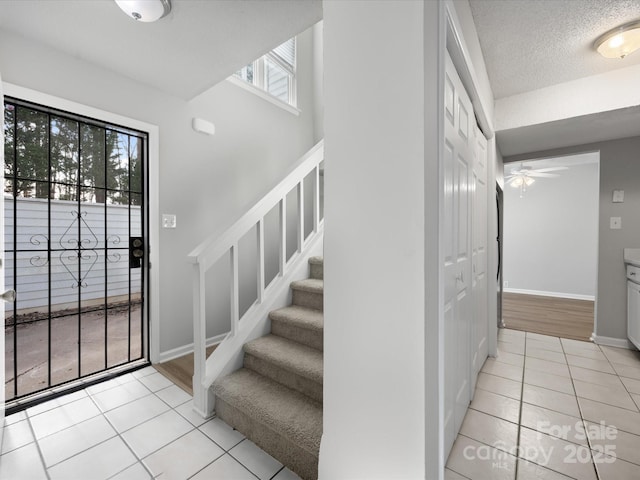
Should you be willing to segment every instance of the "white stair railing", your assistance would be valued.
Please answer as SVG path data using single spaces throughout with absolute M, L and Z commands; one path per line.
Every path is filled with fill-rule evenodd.
M 275 292 L 288 290 L 288 283 L 295 269 L 299 270 L 308 257 L 316 253 L 321 240 L 324 223 L 320 217 L 321 185 L 321 164 L 324 159 L 324 142 L 320 141 L 298 161 L 297 165 L 289 175 L 255 205 L 224 233 L 210 237 L 193 250 L 188 257 L 193 266 L 194 373 L 193 379 L 194 409 L 205 418 L 213 414 L 214 400 L 210 388 L 216 378 L 239 367 L 238 363 L 243 345 L 260 324 L 265 322 L 271 308 L 277 305 L 273 302 L 267 302 L 267 298 L 276 296 Z M 207 360 L 206 356 L 206 291 L 206 273 L 227 253 L 230 259 L 230 304 L 231 320 L 230 331 Z M 257 231 L 257 301 L 240 317 L 239 253 L 238 246 L 240 239 L 256 226 Z M 265 237 L 264 233 L 265 217 L 277 205 L 279 212 L 279 272 L 275 279 L 265 288 Z M 297 188 L 297 251 L 287 260 L 287 194 Z M 305 178 L 312 173 L 313 187 L 313 230 L 305 239 Z

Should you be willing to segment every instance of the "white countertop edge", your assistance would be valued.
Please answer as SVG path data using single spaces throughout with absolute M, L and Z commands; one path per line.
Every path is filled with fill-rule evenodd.
M 628 264 L 634 265 L 640 267 L 640 248 L 624 248 L 624 262 Z

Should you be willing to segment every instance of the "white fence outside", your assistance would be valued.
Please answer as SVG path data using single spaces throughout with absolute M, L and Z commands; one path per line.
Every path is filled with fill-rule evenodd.
M 17 285 L 14 286 L 14 198 L 5 196 L 4 208 L 5 218 L 5 281 L 7 289 L 15 288 L 17 292 L 17 308 L 19 313 L 41 310 L 51 303 L 53 310 L 78 307 L 78 289 L 80 289 L 82 306 L 103 303 L 106 296 L 109 302 L 128 299 L 130 281 L 132 295 L 138 296 L 141 291 L 141 269 L 130 269 L 128 254 L 129 236 L 142 236 L 141 210 L 139 206 L 116 205 L 83 203 L 78 217 L 78 203 L 74 201 L 51 200 L 50 205 L 47 199 L 17 198 L 16 215 L 18 222 L 15 234 L 16 245 Z M 48 260 L 48 237 L 50 233 L 51 239 L 51 265 Z M 82 253 L 80 262 L 78 258 L 78 238 L 81 239 Z M 5 307 L 8 313 L 13 313 L 13 304 L 7 303 Z M 51 298 L 49 303 L 49 269 L 51 277 Z M 48 216 L 49 207 L 51 220 L 49 233 Z

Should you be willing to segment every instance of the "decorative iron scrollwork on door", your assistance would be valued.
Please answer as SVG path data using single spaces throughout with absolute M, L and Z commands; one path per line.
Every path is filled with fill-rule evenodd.
M 78 210 L 69 212 L 74 218 L 59 240 L 59 245 L 63 249 L 59 254 L 60 263 L 74 280 L 72 287 L 77 288 L 87 287 L 86 278 L 98 261 L 98 250 L 99 240 L 85 219 L 87 212 Z M 41 255 L 35 255 L 29 260 L 32 266 L 42 267 L 48 264 L 48 258 Z M 31 236 L 30 242 L 34 245 L 40 245 L 49 241 L 48 237 L 41 234 Z M 106 253 L 106 262 L 113 263 L 120 261 L 121 255 L 116 252 Z M 117 246 L 121 241 L 119 236 L 114 235 L 107 237 L 107 242 Z M 84 266 L 83 270 L 79 268 L 80 261 Z M 76 233 L 80 233 L 80 238 L 76 237 Z M 50 254 L 56 252 L 51 250 Z

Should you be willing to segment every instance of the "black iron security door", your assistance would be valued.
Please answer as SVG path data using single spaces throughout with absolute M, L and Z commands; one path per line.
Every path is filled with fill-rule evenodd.
M 8 406 L 46 394 L 62 384 L 71 388 L 79 384 L 78 380 L 94 379 L 146 362 L 148 349 L 145 292 L 147 277 L 146 247 L 148 235 L 146 202 L 147 134 L 6 97 L 4 107 L 5 135 L 4 196 L 5 230 L 5 281 L 7 289 L 16 289 L 15 302 L 6 305 L 5 322 L 6 399 Z M 130 249 L 136 244 L 135 258 Z

